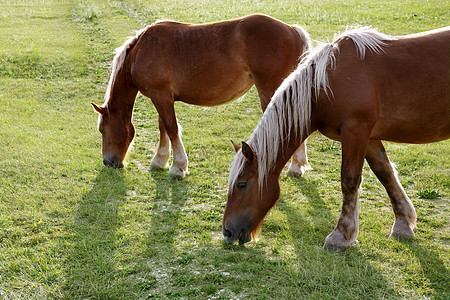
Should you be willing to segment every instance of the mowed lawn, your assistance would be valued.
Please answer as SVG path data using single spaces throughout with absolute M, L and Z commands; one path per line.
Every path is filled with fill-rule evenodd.
M 342 253 L 331 253 L 322 249 L 324 239 L 337 222 L 341 206 L 340 177 L 340 145 L 315 133 L 310 140 L 308 152 L 313 169 L 302 178 L 294 179 L 281 175 L 281 198 L 265 221 L 258 239 L 243 246 L 225 244 L 222 240 L 221 222 L 226 196 L 229 167 L 234 155 L 230 140 L 241 141 L 248 138 L 262 114 L 254 87 L 242 100 L 212 108 L 196 107 L 177 102 L 176 109 L 190 163 L 190 175 L 181 181 L 167 180 L 167 171 L 148 172 L 158 141 L 157 114 L 150 100 L 139 95 L 133 115 L 137 135 L 125 169 L 104 168 L 101 156 L 101 135 L 96 129 L 97 117 L 89 102 L 102 104 L 114 50 L 137 30 L 160 19 L 199 23 L 223 20 L 258 12 L 268 14 L 289 23 L 302 25 L 316 41 L 331 41 L 335 33 L 345 30 L 347 25 L 371 25 L 388 34 L 403 35 L 450 25 L 450 1 L 424 0 L 389 1 L 385 0 L 349 1 L 312 0 L 307 1 L 155 0 L 0 0 L 0 299 L 334 299 L 448 299 L 450 295 L 450 208 L 450 141 L 424 145 L 404 145 L 385 143 L 389 156 L 396 163 L 401 181 L 419 216 L 414 240 L 401 242 L 388 238 L 394 216 L 386 193 L 366 164 L 364 168 L 360 207 L 360 233 L 357 245 Z

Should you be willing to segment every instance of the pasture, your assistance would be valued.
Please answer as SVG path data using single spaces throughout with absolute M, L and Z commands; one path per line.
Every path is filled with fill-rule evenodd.
M 365 163 L 360 198 L 360 232 L 357 245 L 342 253 L 331 253 L 322 249 L 324 239 L 336 223 L 342 204 L 340 186 L 340 144 L 316 134 L 310 138 L 308 156 L 313 169 L 300 178 L 289 178 L 282 172 L 280 201 L 265 220 L 258 240 L 242 246 L 223 243 L 221 223 L 226 196 L 229 167 L 234 155 L 230 140 L 241 141 L 248 138 L 262 114 L 254 87 L 242 99 L 222 106 L 207 108 L 177 103 L 176 110 L 190 164 L 190 175 L 181 181 L 167 180 L 167 170 L 148 172 L 158 139 L 158 116 L 150 100 L 139 95 L 136 101 L 133 118 L 137 137 L 124 169 L 103 167 L 101 152 L 101 136 L 97 129 L 97 116 L 89 102 L 102 104 L 114 50 L 137 30 L 160 19 L 199 23 L 228 19 L 252 13 L 266 13 L 287 23 L 302 25 L 314 40 L 329 41 L 349 24 L 371 25 L 388 34 L 403 35 L 450 25 L 450 2 L 433 0 L 300 1 L 162 0 L 0 0 L 0 247 L 0 299 L 312 299 L 447 299 L 450 294 L 450 174 L 450 141 L 424 145 L 385 144 L 390 159 L 396 164 L 401 183 L 415 206 L 418 218 L 415 239 L 401 242 L 388 238 L 394 215 L 384 189 Z

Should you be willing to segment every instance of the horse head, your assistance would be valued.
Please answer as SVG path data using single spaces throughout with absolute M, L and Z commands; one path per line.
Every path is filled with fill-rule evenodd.
M 102 146 L 103 162 L 106 166 L 110 166 L 116 168 L 122 168 L 129 147 L 134 138 L 135 130 L 131 120 L 131 116 L 127 116 L 125 113 L 91 103 L 95 111 L 99 112 L 98 129 L 102 135 Z
M 243 244 L 255 237 L 265 216 L 274 205 L 278 199 L 280 190 L 277 176 L 268 176 L 263 185 L 259 188 L 258 175 L 258 161 L 255 154 L 249 145 L 244 142 L 242 142 L 242 150 L 235 146 L 236 156 L 243 156 L 245 160 L 242 169 L 229 187 L 228 196 L 223 217 L 223 233 L 225 240 L 231 243 L 238 239 L 240 244 Z

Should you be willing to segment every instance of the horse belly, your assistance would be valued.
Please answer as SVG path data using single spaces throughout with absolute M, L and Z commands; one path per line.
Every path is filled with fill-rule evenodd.
M 393 126 L 377 125 L 372 132 L 370 139 L 375 140 L 383 140 L 401 143 L 406 143 L 419 144 L 436 142 L 444 140 L 450 138 L 450 127 L 448 124 L 443 126 L 440 124 L 437 126 L 426 124 L 416 123 L 411 126 L 405 126 L 399 127 Z
M 177 87 L 176 100 L 194 105 L 207 106 L 214 106 L 223 104 L 231 101 L 245 94 L 254 83 L 250 73 L 242 71 L 238 72 L 235 70 L 227 70 L 215 73 L 206 72 L 198 76 L 190 76 L 184 79 L 181 84 Z
M 438 86 L 433 90 L 428 90 L 422 97 L 418 97 L 418 93 L 411 93 L 408 95 L 399 95 L 389 101 L 380 103 L 379 114 L 377 121 L 372 131 L 371 138 L 375 139 L 406 143 L 424 143 L 435 142 L 450 138 L 450 101 L 448 93 L 446 93 L 447 87 L 441 86 L 442 93 L 436 98 L 429 95 L 431 93 L 440 91 Z

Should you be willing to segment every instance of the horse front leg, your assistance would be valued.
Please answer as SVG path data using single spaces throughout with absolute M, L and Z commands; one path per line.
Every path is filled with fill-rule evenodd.
M 150 167 L 150 171 L 162 169 L 168 167 L 168 162 L 170 154 L 170 140 L 163 123 L 160 117 L 159 118 L 159 126 L 160 136 L 159 143 L 157 151 L 155 155 L 151 161 Z
M 406 194 L 399 181 L 395 170 L 388 158 L 383 145 L 380 141 L 370 141 L 367 151 L 366 159 L 372 170 L 385 188 L 390 198 L 395 216 L 395 221 L 391 232 L 391 236 L 399 239 L 410 238 L 414 236 L 413 230 L 416 223 L 416 213 L 412 203 Z
M 368 131 L 358 126 L 353 126 L 347 129 L 342 125 L 341 130 L 342 156 L 341 173 L 341 187 L 343 195 L 343 203 L 340 217 L 335 228 L 325 239 L 324 248 L 328 250 L 341 251 L 346 249 L 355 243 L 359 231 L 358 212 L 358 197 L 361 181 L 362 171 L 368 140 Z
M 174 109 L 174 101 L 170 92 L 161 91 L 157 91 L 152 93 L 151 99 L 159 114 L 159 117 L 172 146 L 173 154 L 173 160 L 172 165 L 169 170 L 169 177 L 171 178 L 180 179 L 185 177 L 188 172 L 188 160 L 183 143 L 181 139 L 180 132 Z

